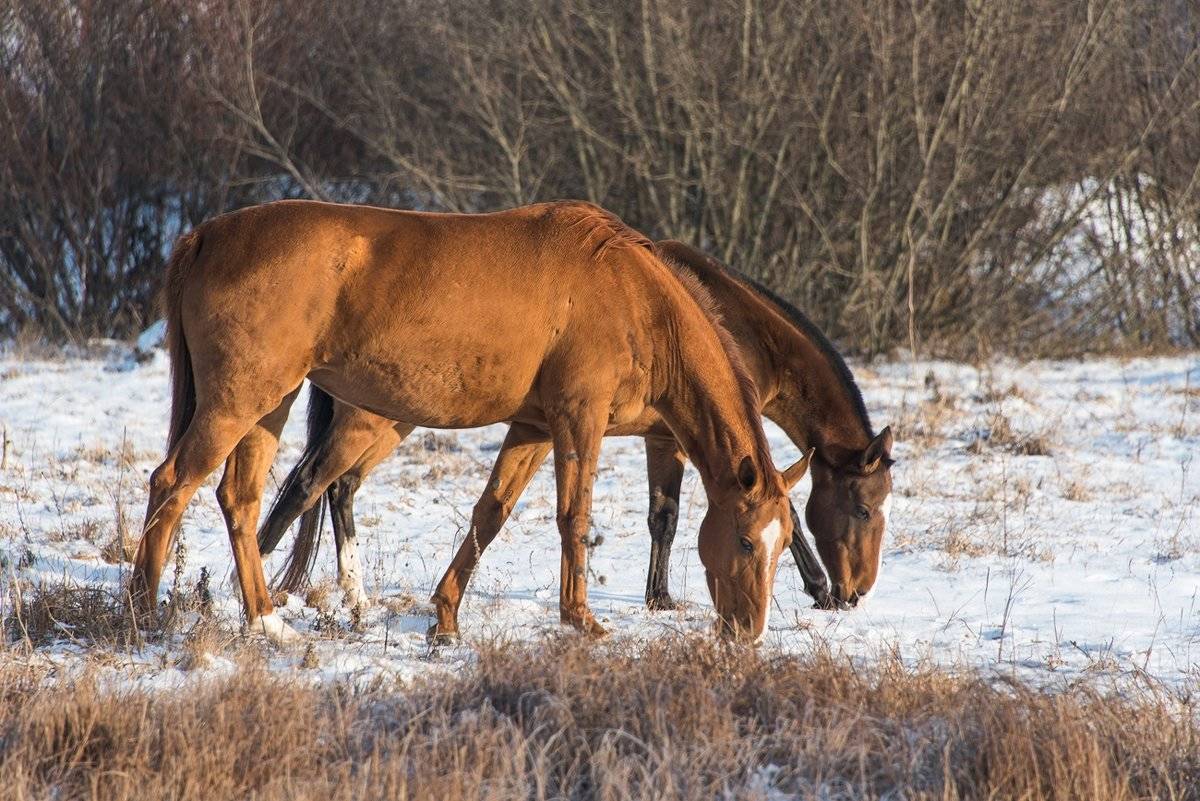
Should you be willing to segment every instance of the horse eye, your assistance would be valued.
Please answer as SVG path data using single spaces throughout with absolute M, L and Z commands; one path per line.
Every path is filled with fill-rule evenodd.
M 741 537 L 740 540 L 740 544 L 743 550 L 748 553 L 752 553 L 754 548 L 753 549 L 753 544 L 747 537 Z
M 861 520 L 868 520 L 870 516 L 870 511 L 864 506 L 859 505 L 856 509 L 854 513 L 855 517 Z

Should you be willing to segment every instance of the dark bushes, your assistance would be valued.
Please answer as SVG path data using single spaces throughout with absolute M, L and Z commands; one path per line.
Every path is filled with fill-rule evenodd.
M 605 205 L 653 236 L 684 238 L 769 282 L 856 351 L 879 352 L 901 344 L 963 356 L 990 347 L 1046 353 L 1200 345 L 1200 11 L 1189 0 L 848 2 L 520 2 L 225 0 L 204 4 L 119 0 L 9 0 L 0 19 L 0 241 L 0 335 L 32 326 L 55 338 L 130 331 L 146 321 L 168 243 L 183 229 L 221 210 L 286 195 L 434 208 L 482 210 L 559 197 L 583 197 Z

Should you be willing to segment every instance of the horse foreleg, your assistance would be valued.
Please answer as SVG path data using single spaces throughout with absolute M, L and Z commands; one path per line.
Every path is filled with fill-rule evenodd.
M 650 506 L 647 521 L 651 539 L 650 560 L 647 575 L 645 598 L 647 607 L 652 610 L 669 610 L 677 607 L 669 592 L 669 560 L 678 520 L 679 502 L 685 457 L 674 440 L 662 440 L 646 438 L 645 442 L 650 496 Z
M 607 420 L 607 407 L 599 414 L 593 406 L 581 405 L 548 417 L 553 439 L 557 488 L 557 521 L 562 543 L 560 598 L 560 620 L 592 636 L 602 636 L 607 633 L 591 612 L 587 597 L 587 580 L 588 536 L 590 525 L 593 487 L 600 448 Z
M 430 638 L 436 640 L 451 639 L 459 634 L 458 613 L 466 586 L 483 552 L 498 533 L 524 490 L 551 449 L 551 441 L 546 433 L 532 426 L 516 423 L 510 426 L 484 491 L 474 507 L 470 530 L 441 579 L 432 598 L 437 614 L 437 623 L 428 630 Z
M 814 600 L 814 608 L 826 610 L 837 610 L 839 605 L 830 592 L 827 577 L 821 564 L 809 545 L 799 516 L 794 506 L 789 501 L 789 506 L 793 527 L 792 539 L 790 549 L 801 575 L 805 590 Z

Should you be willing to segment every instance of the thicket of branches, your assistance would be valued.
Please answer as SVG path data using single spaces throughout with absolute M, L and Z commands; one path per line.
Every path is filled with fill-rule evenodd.
M 162 265 L 175 235 L 219 211 L 287 195 L 436 209 L 483 210 L 573 196 L 603 204 L 649 235 L 690 241 L 778 289 L 852 350 L 877 353 L 896 346 L 963 355 L 984 347 L 1043 352 L 1200 346 L 1200 7 L 1192 0 L 730 0 L 700 4 L 682 0 L 494 0 L 488 2 L 341 0 L 0 0 L 0 337 L 32 328 L 56 339 L 131 332 L 150 319 Z

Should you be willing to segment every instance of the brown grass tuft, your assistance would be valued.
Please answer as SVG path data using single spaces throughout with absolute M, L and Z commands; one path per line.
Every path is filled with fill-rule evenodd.
M 991 415 L 983 430 L 979 432 L 967 447 L 968 453 L 979 454 L 990 448 L 1001 448 L 1013 454 L 1025 456 L 1050 456 L 1053 452 L 1052 438 L 1048 431 L 1028 432 L 1018 431 L 1012 424 L 1011 420 L 1001 411 L 995 411 Z
M 214 657 L 228 654 L 235 651 L 243 641 L 239 634 L 212 617 L 203 617 L 186 635 L 183 640 L 183 653 L 178 665 L 183 670 L 205 669 L 212 666 Z
M 5 637 L 10 642 L 23 641 L 34 646 L 59 641 L 112 645 L 124 647 L 138 642 L 139 636 L 125 600 L 102 588 L 67 582 L 46 582 L 31 586 L 16 582 L 11 589 L 11 611 L 5 622 Z

